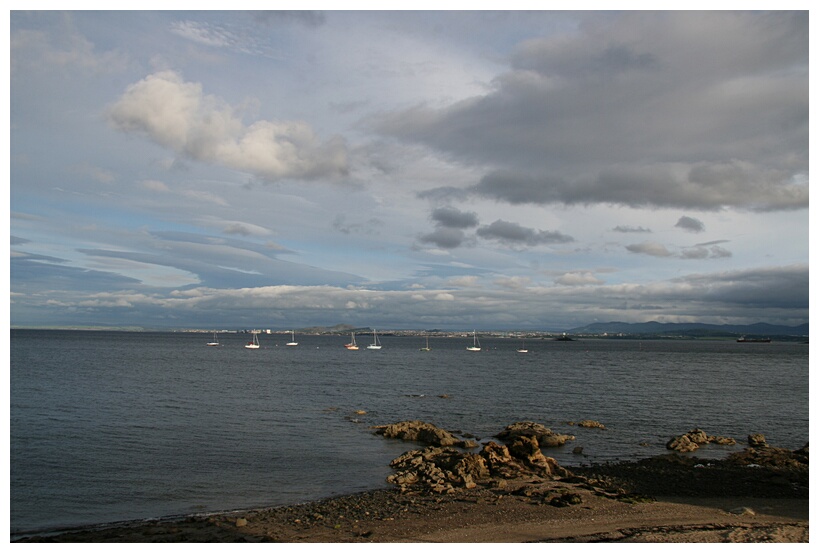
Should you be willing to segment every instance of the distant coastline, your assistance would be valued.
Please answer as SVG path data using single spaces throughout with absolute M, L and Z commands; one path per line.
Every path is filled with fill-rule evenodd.
M 807 342 L 809 334 L 809 324 L 793 326 L 775 325 L 762 322 L 748 325 L 718 325 L 703 323 L 662 323 L 653 321 L 644 323 L 631 323 L 619 322 L 595 323 L 585 326 L 559 330 L 505 329 L 478 329 L 479 336 L 490 338 L 533 339 L 571 341 L 582 339 L 628 339 L 651 340 L 655 339 L 692 340 L 736 340 L 744 336 L 750 342 L 769 338 L 773 341 L 794 341 Z M 332 326 L 315 326 L 291 329 L 253 328 L 144 327 L 140 326 L 70 325 L 30 326 L 24 325 L 10 325 L 11 330 L 139 332 L 206 333 L 217 332 L 227 334 L 258 333 L 275 335 L 293 332 L 304 335 L 335 335 L 372 332 L 372 327 L 358 327 L 346 324 L 339 324 Z M 404 329 L 379 330 L 380 336 L 420 336 L 461 338 L 472 334 L 472 329 Z

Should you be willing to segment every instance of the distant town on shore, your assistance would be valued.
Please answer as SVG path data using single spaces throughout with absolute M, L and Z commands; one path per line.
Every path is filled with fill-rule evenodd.
M 809 324 L 790 326 L 761 323 L 746 325 L 721 325 L 701 323 L 665 323 L 652 321 L 643 323 L 614 322 L 596 323 L 564 330 L 476 330 L 482 337 L 548 339 L 568 338 L 579 339 L 730 339 L 748 338 L 751 342 L 755 338 L 770 338 L 776 341 L 795 341 L 806 342 L 809 335 Z M 65 330 L 88 330 L 211 333 L 215 332 L 228 334 L 235 333 L 286 334 L 293 332 L 303 335 L 338 335 L 354 333 L 366 334 L 374 332 L 372 327 L 358 327 L 347 324 L 338 324 L 333 326 L 316 326 L 292 329 L 254 328 L 168 328 L 81 326 L 53 328 Z M 431 329 L 389 329 L 377 330 L 380 336 L 466 337 L 472 335 L 473 329 Z

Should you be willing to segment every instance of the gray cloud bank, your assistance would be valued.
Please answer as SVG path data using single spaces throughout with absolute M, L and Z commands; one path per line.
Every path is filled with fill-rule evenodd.
M 667 322 L 755 323 L 762 320 L 780 324 L 801 324 L 807 320 L 809 279 L 807 264 L 708 274 L 694 274 L 674 279 L 645 284 L 603 284 L 591 274 L 563 274 L 553 286 L 533 285 L 519 279 L 513 287 L 501 282 L 494 290 L 466 285 L 430 288 L 423 286 L 400 290 L 380 290 L 363 286 L 299 285 L 278 285 L 237 288 L 190 287 L 173 291 L 133 287 L 134 283 L 119 279 L 115 290 L 101 292 L 90 288 L 67 291 L 54 289 L 46 296 L 34 295 L 17 307 L 19 325 L 49 313 L 52 324 L 109 324 L 178 325 L 178 321 L 217 327 L 266 324 L 277 326 L 348 323 L 402 329 L 409 320 L 420 326 L 451 328 L 538 328 L 548 330 L 566 329 L 593 321 L 619 320 L 629 322 L 660 320 Z M 33 262 L 11 265 L 22 276 L 35 276 Z M 60 279 L 60 272 L 51 272 L 51 278 Z M 105 278 L 104 273 L 95 273 L 91 278 Z
M 573 33 L 527 41 L 512 57 L 510 71 L 495 80 L 491 92 L 441 108 L 423 105 L 379 118 L 373 126 L 383 134 L 426 145 L 469 163 L 478 163 L 490 168 L 470 190 L 477 195 L 514 204 L 610 204 L 714 210 L 726 207 L 763 211 L 808 208 L 808 12 L 628 12 L 617 14 L 590 14 Z

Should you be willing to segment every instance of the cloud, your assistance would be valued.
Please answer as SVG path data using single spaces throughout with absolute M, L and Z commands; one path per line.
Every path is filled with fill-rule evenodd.
M 307 10 L 259 10 L 252 12 L 254 19 L 260 23 L 271 24 L 282 22 L 294 22 L 299 23 L 307 27 L 318 27 L 325 23 L 326 18 L 323 12 Z
M 696 233 L 703 232 L 705 228 L 704 224 L 700 220 L 690 217 L 686 216 L 682 216 L 675 225 L 675 227 L 680 228 L 687 231 Z
M 170 191 L 169 187 L 164 183 L 160 181 L 151 179 L 146 179 L 141 182 L 141 186 L 146 189 L 151 191 L 165 193 Z
M 449 228 L 455 228 L 464 229 L 478 226 L 479 222 L 477 214 L 473 212 L 463 212 L 455 208 L 449 207 L 436 208 L 432 213 L 432 218 L 438 225 Z
M 73 167 L 72 170 L 77 174 L 89 177 L 101 183 L 109 184 L 115 181 L 116 177 L 112 171 L 98 167 L 93 166 L 87 163 L 83 163 Z
M 266 236 L 271 234 L 270 230 L 260 226 L 243 222 L 229 222 L 223 230 L 224 233 L 230 235 L 255 236 Z
M 338 214 L 334 219 L 331 226 L 335 229 L 344 234 L 355 234 L 374 235 L 378 229 L 383 227 L 385 224 L 382 220 L 372 217 L 363 222 L 348 222 L 346 214 Z
M 468 164 L 489 167 L 470 191 L 479 196 L 513 204 L 622 205 L 634 207 L 666 207 L 717 210 L 727 207 L 755 211 L 803 209 L 808 207 L 808 12 L 621 12 L 588 14 L 574 29 L 525 42 L 512 57 L 509 70 L 495 79 L 488 93 L 440 107 L 424 104 L 382 115 L 373 127 L 382 134 L 423 145 Z
M 464 275 L 466 276 L 461 276 L 450 278 L 446 281 L 449 285 L 457 287 L 466 287 L 470 288 L 478 286 L 478 277 L 473 275 Z
M 334 137 L 322 143 L 307 123 L 296 121 L 281 122 L 262 120 L 246 125 L 236 116 L 235 109 L 216 97 L 203 94 L 201 83 L 184 82 L 178 74 L 172 71 L 164 71 L 147 76 L 142 80 L 129 86 L 121 97 L 108 110 L 108 119 L 114 127 L 124 132 L 141 134 L 185 158 L 215 164 L 250 173 L 262 179 L 273 181 L 285 178 L 310 179 L 342 176 L 348 172 L 346 145 L 340 137 Z
M 695 259 L 717 259 L 731 257 L 731 252 L 719 246 L 715 245 L 708 247 L 704 245 L 699 245 L 683 248 L 676 252 L 671 251 L 663 245 L 655 242 L 645 242 L 638 244 L 634 244 L 626 246 L 627 250 L 633 253 L 665 258 L 675 258 L 688 260 Z
M 502 288 L 513 290 L 523 290 L 531 283 L 531 279 L 528 277 L 517 277 L 503 277 L 493 280 L 494 284 Z
M 473 212 L 464 212 L 452 207 L 443 207 L 434 209 L 431 216 L 436 226 L 435 231 L 419 236 L 418 239 L 421 243 L 432 244 L 447 250 L 459 247 L 469 239 L 463 229 L 467 229 L 478 226 L 479 222 L 477 214 Z
M 604 284 L 604 281 L 596 277 L 592 272 L 584 271 L 575 271 L 571 272 L 568 272 L 561 275 L 555 279 L 555 283 L 558 284 L 568 286 L 576 286 L 597 285 Z
M 478 228 L 476 232 L 478 236 L 485 239 L 494 240 L 513 245 L 525 245 L 532 246 L 554 244 L 558 244 L 572 242 L 573 238 L 556 231 L 546 231 L 533 229 L 522 226 L 516 223 L 501 220 L 497 220 L 489 225 Z
M 420 242 L 433 244 L 441 248 L 448 249 L 458 248 L 465 240 L 466 236 L 462 229 L 455 228 L 440 227 L 431 232 L 418 237 Z
M 643 254 L 655 257 L 671 257 L 672 253 L 664 246 L 655 242 L 644 242 L 640 244 L 634 244 L 626 246 L 627 250 L 633 253 Z
M 514 286 L 488 290 L 482 287 L 455 289 L 439 288 L 426 290 L 421 294 L 415 290 L 376 290 L 359 287 L 284 285 L 235 288 L 217 288 L 202 286 L 166 291 L 133 288 L 101 293 L 93 287 L 83 290 L 54 289 L 49 295 L 15 294 L 12 309 L 19 321 L 25 313 L 51 312 L 53 324 L 59 324 L 69 316 L 72 324 L 115 322 L 119 324 L 159 324 L 178 319 L 209 325 L 258 325 L 261 320 L 274 327 L 289 328 L 303 320 L 315 324 L 334 324 L 343 319 L 355 323 L 399 328 L 408 320 L 448 328 L 468 328 L 475 325 L 496 328 L 509 324 L 519 327 L 563 330 L 595 320 L 686 322 L 690 321 L 752 323 L 762 320 L 784 324 L 800 324 L 808 318 L 809 277 L 807 264 L 693 275 L 645 284 L 620 284 L 588 286 L 526 286 L 526 295 Z M 559 313 L 559 318 L 543 318 L 547 313 Z
M 618 225 L 611 230 L 615 232 L 626 233 L 649 233 L 653 232 L 650 229 L 641 227 L 642 226 L 634 227 L 626 225 Z
M 74 28 L 71 17 L 67 16 L 63 21 L 64 25 L 55 32 L 48 33 L 32 30 L 16 30 L 10 34 L 11 66 L 12 74 L 23 67 L 27 69 L 51 70 L 55 67 L 77 69 L 94 73 L 112 73 L 122 71 L 127 65 L 129 58 L 117 50 L 102 52 L 97 51 L 94 44 Z

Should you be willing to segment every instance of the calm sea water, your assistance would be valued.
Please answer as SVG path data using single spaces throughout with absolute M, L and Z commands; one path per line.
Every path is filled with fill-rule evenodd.
M 386 486 L 390 460 L 415 446 L 374 436 L 371 426 L 416 418 L 487 440 L 514 421 L 532 420 L 577 438 L 566 447 L 544 450 L 564 466 L 647 457 L 664 452 L 667 439 L 697 427 L 744 442 L 750 432 L 764 432 L 770 444 L 795 449 L 809 441 L 808 346 L 794 343 L 744 344 L 716 341 L 530 341 L 528 354 L 516 354 L 517 340 L 483 339 L 484 352 L 465 351 L 471 339 L 430 339 L 431 352 L 420 352 L 421 338 L 382 336 L 383 350 L 364 350 L 371 337 L 359 336 L 360 351 L 345 350 L 348 337 L 297 336 L 299 347 L 284 347 L 290 336 L 261 335 L 261 350 L 245 350 L 246 335 L 221 334 L 222 347 L 206 347 L 210 334 L 11 330 L 10 351 L 10 502 L 12 535 L 80 525 L 294 503 Z M 578 428 L 568 423 L 589 418 L 603 422 L 608 430 Z M 708 446 L 698 456 L 719 458 L 738 448 Z M 582 445 L 583 456 L 571 452 Z

